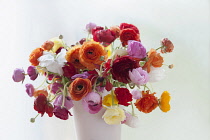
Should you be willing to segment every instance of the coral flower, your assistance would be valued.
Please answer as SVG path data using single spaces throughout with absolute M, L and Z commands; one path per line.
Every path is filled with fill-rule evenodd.
M 148 54 L 148 60 L 143 67 L 143 68 L 147 68 L 147 72 L 149 73 L 151 69 L 151 66 L 156 67 L 161 67 L 163 63 L 163 60 L 164 62 L 162 55 L 161 57 L 160 53 L 157 53 L 155 49 L 151 49 Z
M 139 111 L 146 113 L 149 113 L 155 109 L 158 105 L 158 101 L 157 97 L 154 96 L 155 93 L 151 94 L 150 95 L 148 90 L 147 92 L 142 91 L 142 93 L 143 97 L 137 100 L 136 101 L 135 105 Z
M 33 66 L 35 66 L 39 65 L 39 63 L 38 58 L 43 55 L 43 51 L 45 51 L 41 48 L 38 48 L 34 49 L 31 53 L 29 57 L 29 60 Z
M 50 41 L 46 41 L 42 46 L 42 48 L 45 50 L 49 50 L 47 51 L 51 50 L 54 45 L 54 42 Z
M 173 51 L 174 47 L 173 43 L 167 38 L 163 38 L 165 39 L 162 39 L 161 43 L 163 47 L 161 49 L 161 53 L 165 53 L 169 52 L 169 53 Z
M 88 79 L 77 78 L 70 84 L 69 88 L 69 92 L 71 99 L 76 100 L 74 101 L 78 101 L 80 100 L 84 97 L 90 92 L 91 92 L 92 88 L 92 85 L 90 80 Z
M 129 40 L 141 41 L 140 40 L 140 35 L 136 33 L 133 29 L 129 28 L 125 29 L 124 29 L 120 31 L 120 39 L 122 43 L 123 46 L 127 45 Z
M 103 62 L 107 60 L 108 54 L 107 56 L 107 51 L 105 50 L 103 46 L 96 42 L 92 41 L 88 42 L 86 42 L 84 43 L 79 51 L 80 60 L 81 64 L 82 64 L 88 68 L 89 70 L 93 70 L 95 69 L 97 65 L 101 65 Z
M 159 104 L 160 109 L 164 112 L 168 112 L 170 109 L 170 104 L 169 103 L 171 98 L 169 92 L 168 91 L 164 91 L 161 96 Z
M 79 46 L 75 46 L 73 47 L 68 51 L 66 55 L 66 59 L 68 62 L 73 64 L 75 68 L 82 69 L 83 69 L 86 67 L 82 65 L 79 59 L 79 53 L 80 47 Z
M 45 95 L 47 97 L 48 96 L 48 92 L 45 90 L 35 90 L 33 94 L 34 97 L 36 97 L 40 95 L 41 94 Z

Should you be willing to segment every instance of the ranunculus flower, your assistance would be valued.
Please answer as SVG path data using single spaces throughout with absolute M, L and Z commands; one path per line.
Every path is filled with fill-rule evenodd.
M 124 49 L 118 49 L 114 50 L 114 52 L 112 54 L 111 58 L 114 59 L 117 57 L 119 57 L 123 56 L 128 55 L 128 52 Z
M 90 70 L 94 70 L 96 67 L 96 65 L 100 65 L 105 61 L 106 61 L 108 56 L 106 51 L 103 46 L 98 43 L 93 41 L 88 41 L 90 42 L 85 42 L 80 49 L 79 52 L 80 55 L 79 56 L 80 63 L 86 67 Z
M 92 92 L 89 93 L 84 97 L 82 102 L 83 106 L 84 109 L 91 114 L 95 114 L 99 112 L 102 108 L 102 104 L 101 97 L 98 93 Z
M 130 71 L 129 72 L 129 76 L 132 82 L 133 83 L 137 85 L 143 85 L 147 83 L 149 79 L 148 73 L 144 70 L 143 71 L 141 67 L 137 67 L 139 68 L 133 69 Z
M 164 91 L 161 96 L 159 103 L 159 105 L 160 109 L 164 112 L 168 112 L 170 109 L 170 104 L 169 103 L 171 98 L 169 92 L 168 91 Z
M 65 108 L 63 108 L 60 106 L 55 106 L 53 112 L 56 117 L 62 119 L 63 120 L 67 120 L 70 114 L 71 117 L 72 116 L 70 112 Z
M 132 57 L 127 56 L 123 56 L 119 58 L 118 58 L 115 60 L 114 60 L 111 71 L 113 78 L 114 79 L 120 81 L 118 82 L 128 83 L 130 82 L 129 73 L 129 71 L 135 68 L 139 67 L 139 63 L 131 58 Z
M 50 87 L 51 92 L 54 94 L 61 92 L 63 88 L 63 84 L 59 83 L 55 83 L 55 82 L 51 84 Z
M 174 48 L 174 46 L 172 42 L 167 38 L 165 38 L 161 40 L 162 47 L 163 46 L 165 46 L 161 48 L 161 53 L 163 53 L 172 52 Z
M 63 67 L 66 61 L 65 57 L 66 53 L 66 50 L 64 49 L 62 49 L 61 52 L 56 55 L 52 53 L 44 51 L 43 55 L 41 57 L 40 56 L 38 60 L 40 63 L 38 64 L 42 67 L 46 67 L 48 71 L 56 73 L 60 75 L 63 75 L 63 71 L 62 67 Z
M 118 101 L 115 94 L 107 94 L 107 95 L 103 97 L 103 102 L 102 103 L 103 105 L 108 107 L 116 105 L 118 105 Z
M 130 105 L 131 104 L 127 102 L 133 101 L 132 100 L 132 95 L 127 88 L 115 88 L 115 94 L 119 102 L 119 104 L 126 106 Z
M 39 65 L 39 63 L 38 58 L 43 55 L 43 51 L 45 51 L 41 48 L 37 48 L 33 50 L 29 56 L 29 60 L 32 65 L 35 66 Z
M 129 40 L 141 41 L 140 40 L 140 35 L 136 33 L 133 29 L 129 28 L 125 29 L 124 29 L 120 31 L 120 39 L 122 43 L 123 46 L 127 45 Z
M 115 108 L 107 108 L 103 116 L 102 117 L 107 124 L 112 125 L 117 124 L 121 124 L 121 121 L 124 121 L 126 117 L 125 114 L 125 112 L 123 111 L 124 110 L 118 107 L 113 107 Z
M 120 30 L 127 29 L 128 28 L 132 29 L 138 34 L 139 34 L 139 30 L 138 29 L 135 25 L 126 23 L 121 23 L 120 26 Z
M 54 42 L 50 41 L 46 41 L 42 46 L 43 49 L 48 51 L 51 50 L 54 45 Z
M 115 33 L 115 38 L 118 38 L 120 34 L 120 30 L 119 26 L 113 26 L 109 28 L 111 29 L 110 30 Z
M 79 46 L 75 46 L 73 47 L 72 48 L 67 51 L 69 52 L 67 52 L 65 57 L 68 62 L 73 64 L 75 68 L 79 69 L 83 69 L 86 67 L 82 65 L 79 58 L 79 53 L 80 47 Z
M 77 71 L 74 66 L 74 65 L 68 62 L 63 66 L 65 67 L 62 67 L 63 71 L 63 76 L 64 76 L 68 78 L 70 78 L 77 73 Z
M 17 82 L 24 81 L 25 77 L 25 73 L 23 69 L 17 68 L 16 68 L 13 73 L 13 74 L 12 78 L 14 82 Z
M 65 44 L 63 40 L 58 38 L 59 37 L 56 37 L 49 40 L 51 41 L 55 44 L 54 45 L 52 49 L 53 52 L 56 53 L 56 51 L 60 48 L 65 46 Z
M 29 66 L 27 70 L 27 74 L 28 74 L 31 80 L 35 80 L 38 76 L 38 74 L 36 70 L 36 67 L 34 66 Z
M 133 89 L 131 92 L 133 99 L 140 99 L 142 96 L 142 92 L 138 89 Z
M 145 47 L 143 46 L 141 42 L 133 40 L 129 40 L 128 43 L 128 48 L 127 49 L 128 55 L 132 57 L 141 59 L 146 57 L 147 56 Z
M 161 57 L 160 53 L 157 53 L 155 49 L 151 49 L 148 54 L 148 61 L 144 64 L 143 68 L 146 68 L 148 73 L 150 72 L 151 68 L 151 66 L 156 67 L 161 67 L 163 63 L 163 60 L 164 62 L 162 55 Z
M 64 107 L 68 110 L 70 110 L 74 105 L 72 99 L 68 96 L 66 97 L 65 98 L 64 103 Z M 53 106 L 62 106 L 63 99 L 63 95 L 59 95 L 55 100 L 53 104 L 55 105 Z
M 94 32 L 93 36 L 93 40 L 97 42 L 102 42 L 103 45 L 106 46 L 110 45 L 116 38 L 115 35 L 116 34 L 109 29 L 105 29 L 107 30 L 99 30 L 95 32 Z
M 35 90 L 33 85 L 31 84 L 27 84 L 25 85 L 27 94 L 31 97 L 33 96 Z
M 151 70 L 149 74 L 149 82 L 156 82 L 161 80 L 164 79 L 166 75 L 165 74 L 165 70 L 161 67 L 156 68 L 152 66 L 151 65 L 150 70 Z
M 41 94 L 45 95 L 47 97 L 48 96 L 48 92 L 45 90 L 35 90 L 33 94 L 34 97 L 37 97 Z
M 128 126 L 133 128 L 137 128 L 139 124 L 139 120 L 137 116 L 133 116 L 133 115 L 127 112 L 125 112 L 126 118 L 123 122 L 123 124 L 129 125 Z
M 137 100 L 136 101 L 135 105 L 138 110 L 145 113 L 149 113 L 155 109 L 158 105 L 158 101 L 157 97 L 154 96 L 155 93 L 151 94 L 150 95 L 148 90 L 147 92 L 142 91 L 142 93 L 143 97 Z
M 97 26 L 95 23 L 89 22 L 91 23 L 86 24 L 86 30 L 90 33 L 93 31 L 91 30 Z
M 80 74 L 76 74 L 71 77 L 71 79 L 82 78 L 82 79 L 86 79 L 91 75 L 87 72 L 84 72 Z
M 34 108 L 39 114 L 40 112 L 42 117 L 46 111 L 46 113 L 47 113 L 49 117 L 52 117 L 53 115 L 52 110 L 53 112 L 53 108 L 51 104 L 47 102 L 47 99 L 45 95 L 41 94 L 40 93 L 36 99 L 35 98 L 34 104 Z
M 76 100 L 74 101 L 78 101 L 80 100 L 84 97 L 90 92 L 91 92 L 92 88 L 92 85 L 90 80 L 88 79 L 77 78 L 70 84 L 69 88 L 69 92 L 71 99 Z

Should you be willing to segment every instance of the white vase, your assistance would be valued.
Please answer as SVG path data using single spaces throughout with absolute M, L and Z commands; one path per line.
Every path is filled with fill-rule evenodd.
M 105 123 L 102 117 L 105 111 L 105 109 L 100 110 L 97 114 L 91 114 L 83 109 L 82 102 L 83 101 L 75 101 L 74 104 L 73 110 L 73 114 L 76 132 L 77 138 L 77 140 L 120 140 L 121 138 L 121 125 L 109 125 Z

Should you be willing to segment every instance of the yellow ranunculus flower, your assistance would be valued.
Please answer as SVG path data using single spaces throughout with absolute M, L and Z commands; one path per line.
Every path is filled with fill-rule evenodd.
M 104 96 L 102 103 L 105 107 L 106 106 L 110 107 L 111 106 L 119 104 L 118 103 L 118 101 L 115 94 L 113 94 L 113 97 L 111 94 L 107 94 L 109 95 Z
M 124 121 L 126 117 L 125 114 L 125 112 L 123 111 L 124 110 L 118 107 L 113 107 L 115 108 L 107 108 L 103 116 L 102 117 L 106 123 L 110 125 L 117 124 L 121 124 L 121 121 Z
M 170 104 L 169 103 L 171 98 L 169 92 L 168 91 L 164 91 L 161 96 L 159 105 L 160 109 L 164 112 L 168 112 L 170 109 Z
M 111 51 L 111 45 L 108 46 L 104 48 L 107 50 L 108 57 L 110 57 L 112 52 Z
M 53 42 L 54 42 L 54 47 L 53 45 L 52 51 L 55 53 L 60 47 L 64 47 L 65 49 L 65 45 L 63 41 L 63 40 L 56 37 L 49 40 Z

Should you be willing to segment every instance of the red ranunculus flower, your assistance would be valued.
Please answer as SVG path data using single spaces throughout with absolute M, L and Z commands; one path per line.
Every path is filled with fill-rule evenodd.
M 132 57 L 127 56 L 124 56 L 117 58 L 113 63 L 111 71 L 113 78 L 114 79 L 120 81 L 118 82 L 128 83 L 130 82 L 129 73 L 129 71 L 135 68 L 139 67 L 139 63 L 131 58 Z
M 62 119 L 63 120 L 67 120 L 70 114 L 71 117 L 72 116 L 70 112 L 65 108 L 63 108 L 60 106 L 55 106 L 53 112 L 56 117 Z
M 124 46 L 128 44 L 128 40 L 131 40 L 140 41 L 140 35 L 139 34 L 135 32 L 136 31 L 130 28 L 127 28 L 120 31 L 120 39 L 122 43 L 123 47 Z
M 42 117 L 46 111 L 46 113 L 47 113 L 49 117 L 52 117 L 53 115 L 52 110 L 53 112 L 53 108 L 51 104 L 47 102 L 47 99 L 45 95 L 43 94 L 39 94 L 37 98 L 35 99 L 34 104 L 34 108 L 39 114 L 40 112 Z
M 120 30 L 126 29 L 129 28 L 133 29 L 138 35 L 139 33 L 139 31 L 137 27 L 132 24 L 125 23 L 121 23 L 120 26 Z
M 77 74 L 76 67 L 75 69 L 74 65 L 68 62 L 67 62 L 65 66 L 63 67 L 62 67 L 64 74 L 63 72 L 63 76 L 68 77 L 66 78 L 70 78 L 74 75 Z
M 116 39 L 115 34 L 114 32 L 109 29 L 105 29 L 107 30 L 98 30 L 94 32 L 93 36 L 93 40 L 97 42 L 102 42 L 104 46 L 108 46 L 109 45 Z
M 127 106 L 131 104 L 127 102 L 133 101 L 132 100 L 132 95 L 127 88 L 116 88 L 115 90 L 115 94 L 119 102 L 118 103 L 122 105 Z
M 95 32 L 105 29 L 103 27 L 97 26 L 96 27 L 92 29 L 92 35 L 96 34 L 95 33 Z
M 158 105 L 158 101 L 157 97 L 154 96 L 155 93 L 151 94 L 149 94 L 149 91 L 144 92 L 143 90 L 142 93 L 143 97 L 137 100 L 136 101 L 135 105 L 138 110 L 143 112 L 145 113 L 149 113 L 155 109 Z

